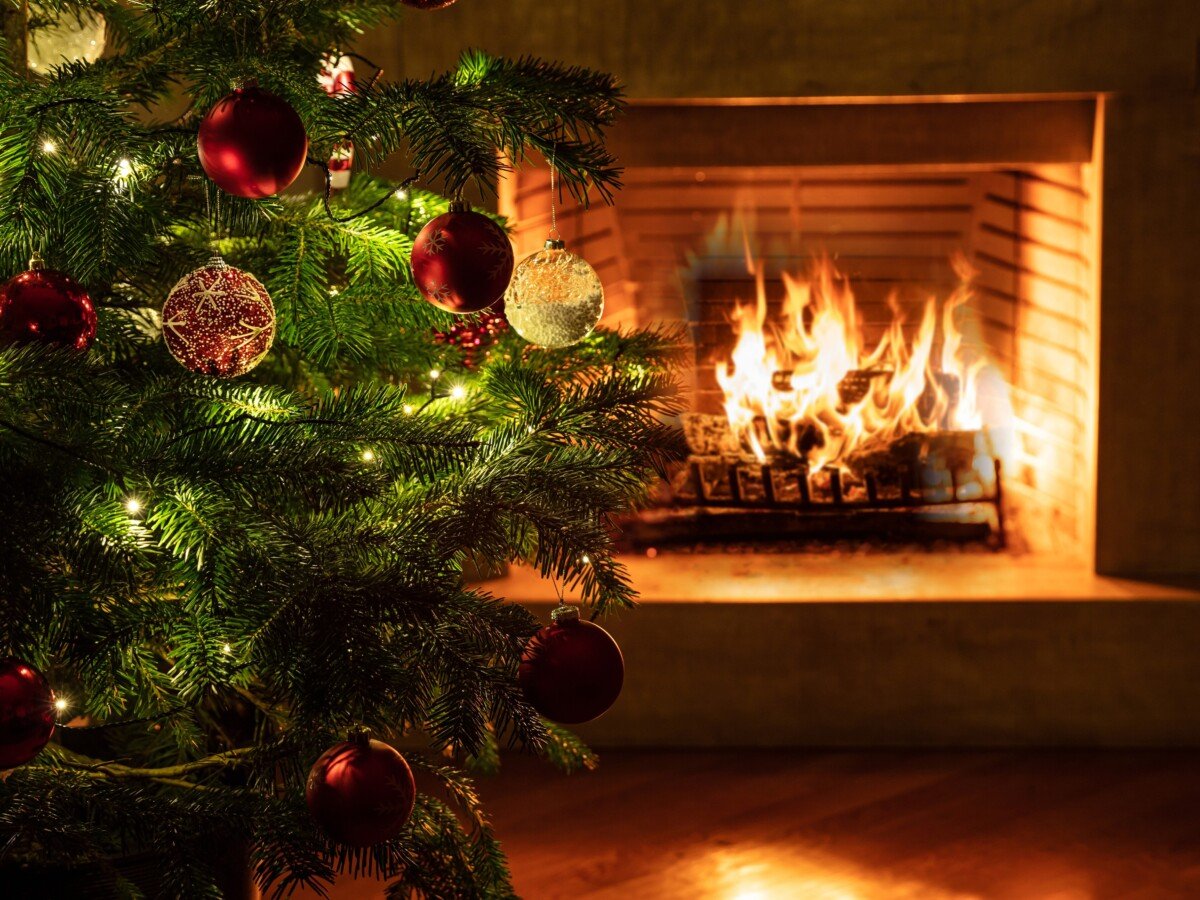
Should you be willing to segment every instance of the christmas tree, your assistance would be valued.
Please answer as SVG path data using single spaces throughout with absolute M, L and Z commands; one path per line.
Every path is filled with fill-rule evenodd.
M 586 619 L 632 604 L 634 592 L 613 552 L 613 518 L 637 505 L 678 449 L 672 334 L 596 332 L 566 349 L 533 348 L 495 315 L 466 319 L 438 307 L 478 308 L 512 268 L 508 241 L 488 269 L 451 259 L 450 285 L 413 282 L 413 239 L 469 187 L 492 189 L 505 166 L 551 158 L 565 197 L 610 200 L 620 177 L 602 134 L 622 109 L 621 90 L 609 75 L 533 59 L 509 60 L 467 51 L 455 70 L 426 80 L 391 82 L 360 58 L 356 84 L 335 77 L 359 33 L 430 3 L 387 0 L 202 3 L 190 0 L 6 3 L 0 118 L 0 281 L 0 496 L 6 527 L 0 550 L 3 657 L 0 667 L 0 875 L 82 871 L 122 895 L 221 896 L 240 866 L 270 895 L 364 871 L 390 880 L 390 896 L 491 897 L 511 895 L 505 860 L 471 783 L 470 769 L 494 765 L 498 747 L 517 746 L 568 769 L 591 762 L 589 752 L 570 732 L 542 718 L 517 678 L 523 652 L 542 624 L 468 575 L 520 561 L 579 594 Z M 360 775 L 375 797 L 342 795 L 326 753 L 371 756 Z M 404 183 L 369 175 L 389 157 L 412 169 Z M 305 164 L 319 188 L 281 192 Z M 352 152 L 356 173 L 344 191 L 332 185 Z

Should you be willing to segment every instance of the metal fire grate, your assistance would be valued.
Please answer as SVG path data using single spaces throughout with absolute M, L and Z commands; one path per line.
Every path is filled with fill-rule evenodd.
M 976 538 L 983 535 L 1002 547 L 1005 542 L 1004 499 L 1000 460 L 969 455 L 979 432 L 945 432 L 932 436 L 912 436 L 912 440 L 901 439 L 887 452 L 858 462 L 852 474 L 831 467 L 812 474 L 799 458 L 782 455 L 763 463 L 725 454 L 692 455 L 685 470 L 673 480 L 669 506 L 677 511 L 721 515 L 727 525 L 732 514 L 746 514 L 738 533 L 754 534 L 756 518 L 763 532 L 780 529 L 785 532 L 870 534 L 875 532 Z

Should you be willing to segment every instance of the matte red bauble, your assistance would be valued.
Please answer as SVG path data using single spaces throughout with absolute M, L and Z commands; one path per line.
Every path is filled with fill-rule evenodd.
M 48 742 L 54 731 L 56 718 L 53 692 L 44 676 L 32 666 L 18 659 L 10 658 L 0 661 L 0 769 L 10 769 L 23 764 L 34 758 Z
M 206 115 L 200 126 L 197 145 L 200 162 L 206 174 L 223 190 L 236 196 L 257 199 L 274 195 L 289 186 L 298 176 L 305 162 L 308 144 L 304 126 L 296 112 L 283 98 L 257 87 L 247 87 L 236 90 L 219 101 Z
M 466 204 L 456 201 L 448 212 L 436 217 L 426 224 L 414 243 L 411 260 L 414 281 L 424 298 L 436 306 L 453 313 L 474 313 L 493 305 L 504 295 L 512 275 L 514 260 L 512 244 L 502 229 L 486 216 L 470 210 Z
M 405 5 L 422 10 L 434 10 L 441 9 L 453 4 L 457 0 L 401 0 Z
M 368 738 L 364 732 L 325 751 L 312 766 L 307 780 L 306 801 L 311 814 L 323 832 L 335 842 L 355 846 L 368 846 L 389 840 L 401 831 L 413 811 L 416 791 L 411 770 L 401 754 L 388 744 Z
M 97 317 L 89 297 L 80 285 L 65 273 L 44 268 L 36 253 L 30 264 L 30 269 L 15 276 L 0 288 L 0 339 L 7 343 L 40 342 L 85 350 L 91 345 L 96 331 Z
M 228 265 L 219 257 L 214 257 L 204 266 L 189 273 L 174 286 L 162 309 L 163 336 L 169 352 L 185 367 L 197 373 L 226 377 L 235 377 L 253 369 L 269 351 L 274 338 L 276 317 L 272 301 L 264 286 L 252 275 Z
M 518 671 L 518 681 L 529 703 L 545 718 L 563 724 L 577 724 L 593 720 L 609 709 L 619 696 L 623 684 L 624 666 L 622 653 L 611 635 L 598 625 L 580 619 L 575 607 L 561 606 L 552 613 L 553 624 L 539 630 L 527 643 Z

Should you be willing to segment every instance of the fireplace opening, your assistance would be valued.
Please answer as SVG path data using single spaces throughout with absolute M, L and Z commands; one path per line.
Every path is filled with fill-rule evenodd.
M 694 288 L 688 307 L 695 337 L 695 410 L 682 419 L 691 454 L 684 469 L 671 481 L 669 497 L 652 530 L 741 538 L 763 529 L 760 513 L 773 513 L 767 533 L 777 536 L 978 539 L 998 547 L 1007 544 L 1002 474 L 1004 458 L 1011 459 L 1013 419 L 1009 385 L 985 352 L 972 309 L 974 271 L 960 253 L 952 262 L 959 282 L 949 295 L 909 299 L 899 284 L 888 284 L 882 305 L 863 298 L 824 247 L 802 275 L 782 271 L 775 300 L 768 294 L 766 261 L 752 249 L 756 211 L 748 211 L 732 230 L 723 219 L 684 277 Z M 739 233 L 752 286 L 743 285 L 723 270 L 731 249 L 720 246 L 731 231 Z M 916 321 L 908 321 L 909 306 L 917 311 Z M 739 300 L 749 289 L 753 302 Z M 803 232 L 788 235 L 797 244 Z
M 668 106 L 635 109 L 621 147 L 627 168 L 618 204 L 558 217 L 565 238 L 591 259 L 607 285 L 609 324 L 685 323 L 694 346 L 690 411 L 682 421 L 692 455 L 661 492 L 658 504 L 625 529 L 637 549 L 782 541 L 787 545 L 966 547 L 1089 561 L 1093 548 L 1099 147 L 1092 137 L 1099 106 L 1095 100 L 974 102 L 928 98 L 909 104 Z M 504 199 L 517 224 L 518 252 L 530 252 L 544 236 L 548 217 L 548 172 L 534 168 L 509 184 Z M 747 141 L 732 144 L 720 122 L 736 123 Z M 693 132 L 720 135 L 709 151 L 688 136 Z

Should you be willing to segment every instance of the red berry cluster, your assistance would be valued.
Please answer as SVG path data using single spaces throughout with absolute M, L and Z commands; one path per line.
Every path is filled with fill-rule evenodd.
M 458 347 L 464 351 L 464 364 L 469 368 L 473 367 L 478 360 L 479 355 L 486 352 L 494 343 L 497 337 L 508 329 L 509 325 L 502 311 L 486 310 L 476 315 L 464 316 L 458 320 L 445 331 L 435 331 L 433 335 L 435 342 Z

